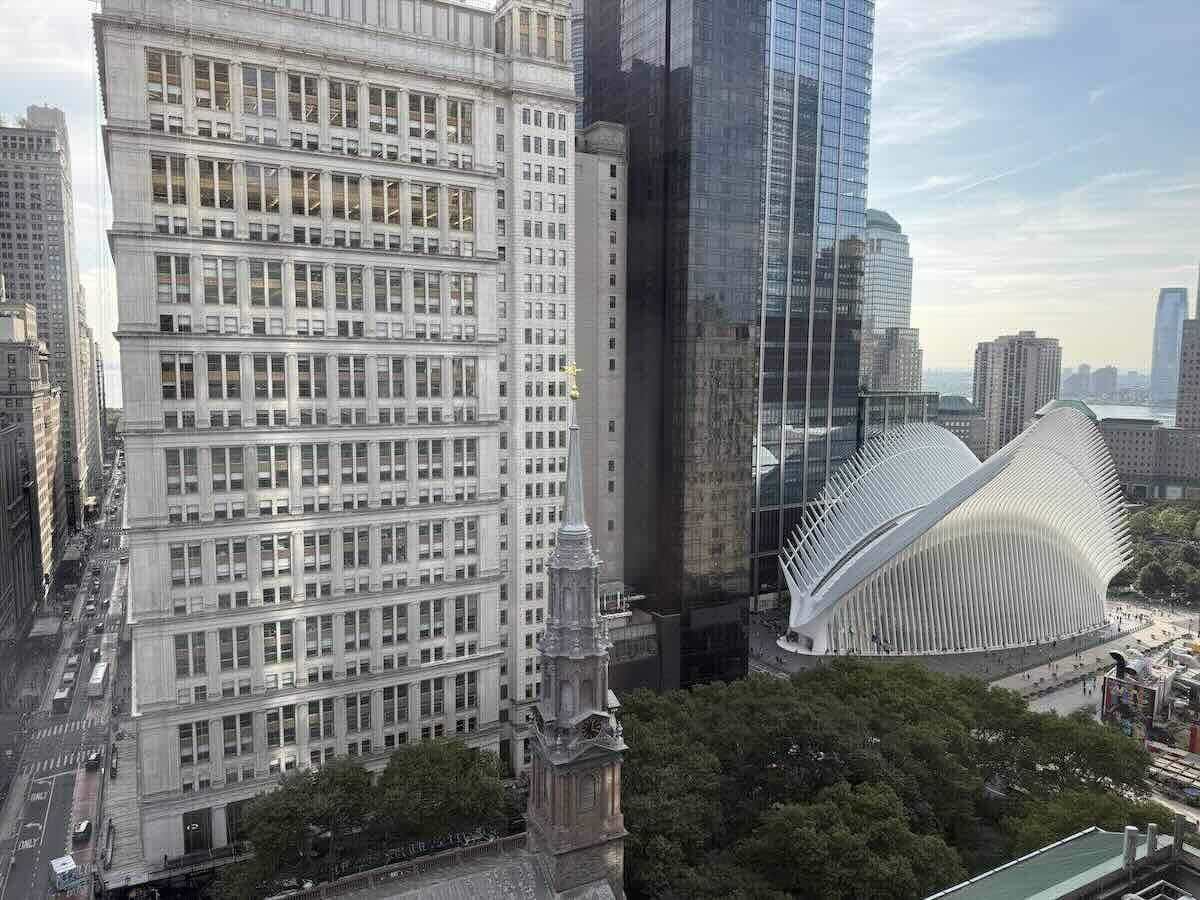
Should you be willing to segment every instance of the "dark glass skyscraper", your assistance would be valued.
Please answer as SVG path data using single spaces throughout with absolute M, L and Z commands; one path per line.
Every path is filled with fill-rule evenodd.
M 583 120 L 625 123 L 629 137 L 628 349 L 626 463 L 626 578 L 683 614 L 683 682 L 726 676 L 745 666 L 744 636 L 731 609 L 743 609 L 746 598 L 775 592 L 781 584 L 775 553 L 831 471 L 854 450 L 862 295 L 867 154 L 874 4 L 862 0 L 586 0 Z

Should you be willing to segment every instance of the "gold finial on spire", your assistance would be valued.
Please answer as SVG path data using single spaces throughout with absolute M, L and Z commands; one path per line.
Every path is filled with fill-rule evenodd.
M 578 367 L 573 360 L 571 363 L 566 366 L 564 370 L 571 380 L 570 391 L 570 398 L 573 400 L 579 400 L 580 394 L 577 379 L 577 375 L 584 371 Z

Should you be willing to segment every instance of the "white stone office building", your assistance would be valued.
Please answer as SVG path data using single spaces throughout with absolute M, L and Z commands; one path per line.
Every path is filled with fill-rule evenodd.
M 494 13 L 461 3 L 390 0 L 368 4 L 105 0 L 96 25 L 107 121 L 105 139 L 113 201 L 128 491 L 134 725 L 138 732 L 141 854 L 150 880 L 167 858 L 228 844 L 237 836 L 241 803 L 269 785 L 276 773 L 348 753 L 382 763 L 396 744 L 454 732 L 499 752 L 517 768 L 530 763 L 528 715 L 541 689 L 537 645 L 546 613 L 546 558 L 553 547 L 566 476 L 568 363 L 573 355 L 574 110 L 565 2 L 505 3 Z
M 623 579 L 625 394 L 627 166 L 624 126 L 597 122 L 577 135 L 575 164 L 577 253 L 576 266 L 576 343 L 581 397 L 576 403 L 581 432 L 583 480 L 586 505 L 596 529 L 595 546 L 605 565 L 604 578 L 609 582 Z
M 49 347 L 51 382 L 61 390 L 61 446 L 69 528 L 78 528 L 82 523 L 86 498 L 99 492 L 102 475 L 94 375 L 76 253 L 74 209 L 69 142 L 64 112 L 52 107 L 29 106 L 23 119 L 14 126 L 0 126 L 0 273 L 5 277 L 9 302 L 33 305 L 37 312 L 37 332 Z

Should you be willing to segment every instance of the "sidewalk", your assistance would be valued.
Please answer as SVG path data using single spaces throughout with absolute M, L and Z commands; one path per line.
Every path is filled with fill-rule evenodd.
M 1113 664 L 1111 651 L 1123 652 L 1132 645 L 1143 653 L 1153 652 L 1171 643 L 1186 632 L 1182 627 L 1159 621 L 1151 621 L 1139 627 L 1121 632 L 1118 636 L 1080 652 L 1076 657 L 1061 658 L 1052 663 L 1041 663 L 1024 671 L 1002 677 L 990 682 L 993 686 L 1014 690 L 1028 698 L 1074 684 L 1107 671 Z

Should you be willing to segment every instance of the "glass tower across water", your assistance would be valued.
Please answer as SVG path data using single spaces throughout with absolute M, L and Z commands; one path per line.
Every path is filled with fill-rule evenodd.
M 626 454 L 626 579 L 683 616 L 683 682 L 726 676 L 745 664 L 745 641 L 728 610 L 780 588 L 776 551 L 831 473 L 854 449 L 862 296 L 874 4 L 865 0 L 588 0 L 585 7 L 583 119 L 624 123 L 629 133 L 628 374 Z

